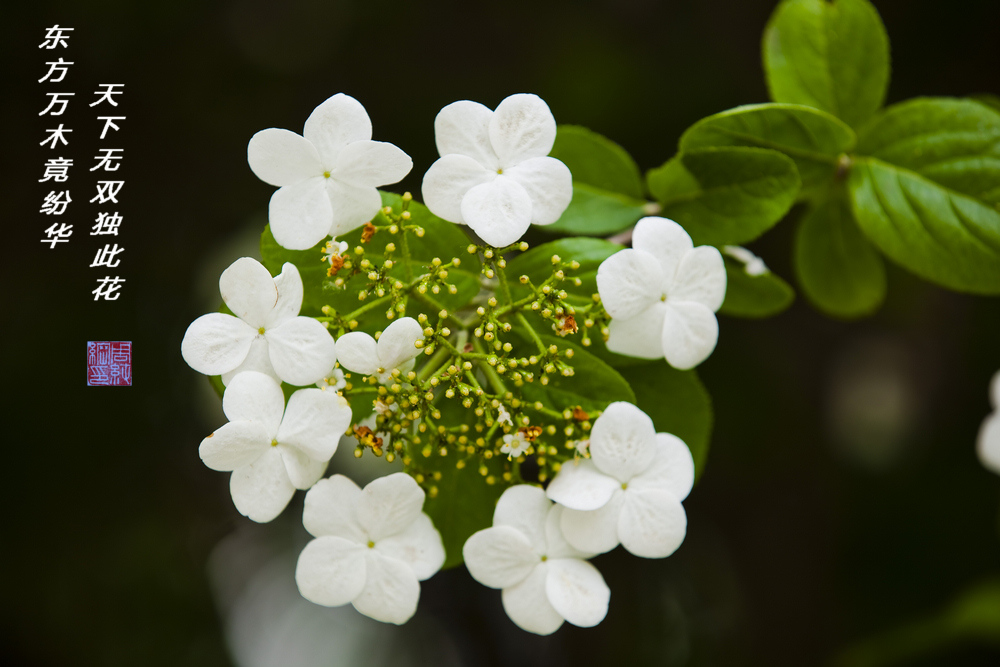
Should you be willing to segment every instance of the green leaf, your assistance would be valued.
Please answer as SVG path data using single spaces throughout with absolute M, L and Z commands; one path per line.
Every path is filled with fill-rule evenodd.
M 696 245 L 741 245 L 755 239 L 779 221 L 794 203 L 800 186 L 800 181 L 794 162 L 779 152 L 759 148 L 728 147 L 700 149 L 681 153 L 662 166 L 647 173 L 647 180 L 650 192 L 662 205 L 663 215 L 679 222 L 688 231 Z
M 974 94 L 969 97 L 977 102 L 985 105 L 996 111 L 1000 111 L 1000 96 L 987 93 L 983 93 L 979 94 Z
M 683 440 L 691 451 L 695 463 L 696 477 L 700 477 L 707 457 L 713 421 L 711 398 L 695 371 L 678 371 L 661 360 L 655 362 L 621 369 L 621 374 L 630 385 L 637 398 L 635 404 L 652 419 L 658 432 L 672 433 Z
M 866 122 L 883 103 L 889 80 L 889 41 L 878 13 L 867 0 L 785 0 L 774 12 L 765 30 L 763 38 L 763 61 L 768 87 L 773 101 L 807 105 L 829 112 L 856 129 Z
M 763 318 L 776 315 L 788 308 L 794 300 L 794 290 L 782 279 L 770 271 L 754 276 L 747 273 L 744 264 L 724 255 L 727 277 L 727 286 L 725 300 L 718 312 L 725 315 L 752 318 Z
M 560 125 L 557 129 L 557 134 L 550 156 L 561 160 L 572 172 L 574 182 L 582 183 L 612 193 L 617 193 L 633 199 L 643 199 L 645 193 L 639 168 L 629 154 L 619 145 L 603 136 L 584 127 L 571 125 Z
M 303 282 L 304 294 L 301 315 L 319 316 L 321 307 L 328 303 L 329 293 L 324 294 L 324 283 L 329 281 L 326 274 L 328 264 L 321 262 L 325 240 L 308 250 L 289 250 L 277 244 L 267 224 L 261 236 L 260 247 L 262 262 L 273 276 L 280 273 L 285 262 L 292 262 L 298 269 Z
M 888 107 L 863 129 L 859 139 L 858 152 L 911 171 L 954 191 L 975 197 L 989 204 L 1000 205 L 1000 113 L 977 101 L 952 98 L 918 98 Z
M 741 146 L 764 148 L 780 151 L 794 160 L 802 182 L 803 195 L 832 181 L 837 170 L 839 156 L 852 150 L 856 140 L 854 132 L 844 123 L 828 113 L 809 107 L 790 104 L 759 104 L 738 107 L 703 119 L 688 129 L 682 136 L 679 145 L 682 152 L 706 147 Z
M 592 294 L 597 293 L 596 276 L 599 265 L 608 257 L 624 247 L 601 239 L 579 237 L 561 239 L 535 247 L 509 261 L 505 270 L 511 285 L 513 295 L 515 299 L 528 295 L 528 288 L 521 285 L 518 278 L 522 275 L 527 275 L 535 285 L 540 285 L 553 274 L 552 256 L 557 255 L 564 260 L 575 260 L 580 263 L 580 269 L 566 271 L 568 278 L 579 277 L 582 285 L 576 287 L 571 280 L 563 281 L 559 286 L 576 298 L 571 300 L 577 303 L 590 302 Z
M 984 294 L 1000 294 L 1000 212 L 973 198 L 960 194 L 909 171 L 872 158 L 864 158 L 854 164 L 849 181 L 854 216 L 863 232 L 889 258 L 922 277 L 955 290 Z
M 554 224 L 537 227 L 541 232 L 600 236 L 609 235 L 627 228 L 646 215 L 646 202 L 579 182 L 573 182 L 573 198 L 561 217 Z
M 801 289 L 812 303 L 820 310 L 830 315 L 843 318 L 860 317 L 874 312 L 883 302 L 886 291 L 885 269 L 883 260 L 858 228 L 845 198 L 835 196 L 811 208 L 804 217 L 797 232 L 794 253 L 795 264 Z

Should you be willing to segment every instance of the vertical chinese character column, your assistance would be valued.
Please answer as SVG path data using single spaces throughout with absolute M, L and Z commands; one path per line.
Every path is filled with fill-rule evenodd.
M 46 135 L 40 143 L 52 155 L 59 155 L 47 159 L 39 182 L 49 184 L 50 191 L 45 195 L 39 213 L 50 217 L 59 216 L 45 230 L 41 242 L 50 244 L 50 249 L 55 249 L 58 243 L 67 243 L 73 231 L 73 225 L 66 223 L 62 217 L 72 201 L 68 184 L 69 170 L 73 165 L 73 160 L 62 156 L 62 147 L 68 147 L 67 134 L 73 131 L 60 122 L 74 92 L 46 92 L 47 105 L 39 114 L 58 127 L 46 128 Z M 64 28 L 56 24 L 46 30 L 45 38 L 38 48 L 52 52 L 65 53 L 73 28 Z M 60 55 L 54 60 L 46 61 L 47 71 L 38 83 L 53 85 L 64 83 L 69 67 L 74 64 Z
M 95 268 L 107 267 L 106 275 L 97 278 L 97 288 L 92 291 L 95 301 L 102 299 L 112 301 L 119 299 L 121 286 L 125 279 L 109 270 L 118 268 L 121 262 L 118 256 L 125 250 L 116 242 L 123 219 L 118 209 L 119 198 L 124 182 L 120 169 L 123 159 L 124 148 L 103 147 L 103 143 L 90 170 L 97 174 L 96 195 L 89 201 L 100 206 L 90 235 L 106 242 L 98 248 L 90 267 Z M 122 127 L 117 123 L 125 120 L 125 115 L 120 115 L 119 103 L 124 91 L 124 83 L 101 84 L 95 94 L 98 98 L 88 106 L 95 108 L 98 114 L 105 113 L 110 115 L 98 115 L 97 119 L 101 122 L 100 141 L 109 142 L 115 138 Z M 105 238 L 114 236 L 113 241 Z

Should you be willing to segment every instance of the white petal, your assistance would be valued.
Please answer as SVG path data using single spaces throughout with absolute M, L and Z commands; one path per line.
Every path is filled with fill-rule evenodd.
M 314 388 L 309 388 L 296 391 L 290 397 L 276 437 L 279 443 L 295 447 L 315 461 L 328 461 L 336 451 L 340 438 L 350 425 L 352 413 L 349 405 L 345 405 L 337 393 Z
M 329 607 L 344 605 L 359 595 L 364 587 L 366 579 L 366 548 L 343 538 L 332 536 L 324 536 L 310 541 L 300 554 L 296 568 L 295 579 L 302 596 L 313 603 Z
M 407 175 L 412 168 L 412 159 L 398 147 L 391 143 L 374 141 L 356 141 L 345 146 L 339 154 L 333 176 L 339 181 L 360 187 L 375 187 L 398 182 Z
M 470 575 L 480 583 L 491 588 L 505 588 L 513 586 L 525 580 L 540 562 L 540 555 L 535 551 L 525 535 L 511 526 L 499 525 L 475 533 L 467 539 L 463 548 L 463 558 Z
M 267 269 L 254 259 L 245 257 L 237 260 L 224 271 L 220 278 L 220 292 L 225 303 L 235 315 L 254 328 L 262 326 L 277 302 L 278 292 L 273 279 Z
M 357 515 L 359 523 L 366 531 L 370 538 L 376 542 L 386 537 L 403 532 L 421 513 L 425 496 L 424 492 L 409 474 L 398 472 L 377 479 L 371 482 L 363 489 L 357 505 Z
M 285 407 L 284 396 L 280 387 L 272 378 L 259 372 L 247 371 L 233 378 L 223 395 L 223 410 L 230 421 L 253 421 L 259 423 L 264 427 L 269 444 L 277 432 Z
M 382 205 L 381 197 L 377 189 L 373 186 L 360 186 L 349 184 L 332 177 L 326 180 L 326 188 L 328 199 L 332 207 L 332 221 L 327 233 L 335 237 L 340 236 L 370 221 L 375 217 Z
M 999 371 L 993 375 L 990 385 L 990 398 L 992 406 L 996 409 L 1000 409 L 1000 371 Z
M 493 149 L 489 136 L 489 124 L 494 112 L 481 104 L 464 99 L 445 106 L 436 116 L 434 124 L 436 146 L 441 157 L 451 154 L 459 154 L 470 157 L 487 169 L 495 171 L 500 167 L 499 159 Z
M 984 420 L 978 436 L 977 451 L 982 465 L 993 472 L 1000 474 L 1000 414 L 995 413 Z
M 520 583 L 502 590 L 502 603 L 507 614 L 516 625 L 526 631 L 541 635 L 549 635 L 556 631 L 563 623 L 563 619 L 550 603 L 545 588 L 548 572 L 548 563 L 540 563 L 534 568 L 529 576 Z
M 283 247 L 294 250 L 303 250 L 310 249 L 326 237 L 333 218 L 333 211 L 325 184 L 328 179 L 319 176 L 280 188 L 272 195 L 269 205 L 269 216 L 270 228 L 276 242 Z
M 333 167 L 342 148 L 352 142 L 371 139 L 372 129 L 370 118 L 362 105 L 355 98 L 339 93 L 326 100 L 316 108 L 306 120 L 303 134 L 316 148 L 324 165 L 328 168 Z
M 236 368 L 247 356 L 257 331 L 238 318 L 222 313 L 209 313 L 198 318 L 188 327 L 181 344 L 182 356 L 186 363 L 196 371 L 209 375 L 217 375 Z
M 609 405 L 594 423 L 591 433 L 589 450 L 593 461 L 599 470 L 616 478 L 621 482 L 628 482 L 633 477 L 647 470 L 655 455 L 656 449 L 656 432 L 652 420 L 641 410 L 634 405 L 624 402 L 616 402 Z
M 314 145 L 298 134 L 285 129 L 271 128 L 256 133 L 249 142 L 247 154 L 249 166 L 257 177 L 268 183 L 279 187 L 292 184 L 322 174 L 323 170 L 319 155 Z
M 529 159 L 504 170 L 504 175 L 513 179 L 524 187 L 532 201 L 532 224 L 547 225 L 556 222 L 567 208 L 572 198 L 573 192 L 571 171 L 560 160 L 550 157 L 544 156 Z
M 583 459 L 578 461 L 566 461 L 545 491 L 548 498 L 566 507 L 578 510 L 595 510 L 605 505 L 616 490 L 622 486 L 620 481 L 598 470 L 593 460 Z
M 498 500 L 494 513 L 493 526 L 508 526 L 521 532 L 527 539 L 536 553 L 544 554 L 547 544 L 545 530 L 546 521 L 551 504 L 542 489 L 524 484 L 507 488 Z
M 380 367 L 387 370 L 398 368 L 405 362 L 413 359 L 420 354 L 421 350 L 415 347 L 415 343 L 424 339 L 423 329 L 417 321 L 409 316 L 394 321 L 383 331 L 377 342 L 377 355 Z
M 427 580 L 439 571 L 445 560 L 445 552 L 440 534 L 434 527 L 429 515 L 422 513 L 411 524 L 400 533 L 383 538 L 376 543 L 375 549 L 384 555 L 400 560 L 410 566 L 419 581 Z
M 704 305 L 694 302 L 673 303 L 668 301 L 665 311 L 661 341 L 664 356 L 669 364 L 675 368 L 685 370 L 695 367 L 710 356 L 716 346 L 718 338 L 718 324 L 715 314 Z
M 377 347 L 375 339 L 367 333 L 361 332 L 350 332 L 340 337 L 336 342 L 337 355 L 341 366 L 352 372 L 367 375 L 375 374 L 379 366 Z
M 270 361 L 266 337 L 258 334 L 254 329 L 254 336 L 245 359 L 235 368 L 220 375 L 224 386 L 228 386 L 233 378 L 243 372 L 259 372 L 271 377 L 274 382 L 280 385 L 281 380 L 276 375 Z
M 274 278 L 274 283 L 278 291 L 278 297 L 275 305 L 264 323 L 265 329 L 272 328 L 298 315 L 301 309 L 304 293 L 302 280 L 297 267 L 292 262 L 285 262 L 280 274 Z
M 686 498 L 693 487 L 695 472 L 694 462 L 689 447 L 679 438 L 669 433 L 656 433 L 656 454 L 649 468 L 629 482 L 628 489 L 640 490 L 657 488 L 669 491 L 679 500 Z
M 663 357 L 662 336 L 664 318 L 667 306 L 663 301 L 657 301 L 634 317 L 626 319 L 620 318 L 612 319 L 609 325 L 609 337 L 606 344 L 610 351 L 639 358 L 656 359 Z
M 276 447 L 270 447 L 254 463 L 235 469 L 230 480 L 230 490 L 235 505 L 240 513 L 257 522 L 263 523 L 271 521 L 283 511 L 294 494 L 295 490 L 290 480 L 280 453 Z
M 416 576 L 409 566 L 401 561 L 384 556 L 373 549 L 369 549 L 366 555 L 366 581 L 361 593 L 351 601 L 357 611 L 378 621 L 400 625 L 409 620 L 416 611 L 420 590 L 420 586 Z
M 307 454 L 297 447 L 280 444 L 276 447 L 280 453 L 290 481 L 295 488 L 303 490 L 308 490 L 320 480 L 326 472 L 329 460 L 314 460 Z
M 501 247 L 509 245 L 520 239 L 530 226 L 532 215 L 532 207 L 531 200 L 526 190 L 513 179 L 500 176 L 488 183 L 484 183 L 471 188 L 462 199 L 461 207 L 462 219 L 471 228 L 487 243 L 495 247 Z
M 566 539 L 562 531 L 562 514 L 567 510 L 563 505 L 553 504 L 547 517 L 546 524 L 546 536 L 547 546 L 546 555 L 550 560 L 554 558 L 579 558 L 586 559 L 592 557 L 594 553 L 584 552 L 572 546 Z
M 422 183 L 422 193 L 425 204 L 432 213 L 445 220 L 456 223 L 465 223 L 462 214 L 462 200 L 467 192 L 475 186 L 492 181 L 497 177 L 496 171 L 488 169 L 471 157 L 457 154 L 448 154 L 433 163 L 424 176 Z
M 351 480 L 345 476 L 337 474 L 319 481 L 306 493 L 303 515 L 303 525 L 314 536 L 332 535 L 344 538 L 360 544 L 366 543 L 368 539 L 356 518 L 356 508 L 362 490 Z
M 648 253 L 632 249 L 624 249 L 610 256 L 599 265 L 596 281 L 603 305 L 613 318 L 629 319 L 637 316 L 662 299 L 665 279 L 660 266 L 655 257 Z
M 629 490 L 624 493 L 624 501 L 619 521 L 618 532 L 622 545 L 633 555 L 648 558 L 663 558 L 673 553 L 683 541 L 686 533 L 686 514 L 679 500 L 670 491 L 660 490 Z
M 499 104 L 490 120 L 489 131 L 490 140 L 503 168 L 513 166 L 529 158 L 545 156 L 551 151 L 556 135 L 556 122 L 547 104 L 537 96 L 532 94 L 516 94 L 508 97 Z
M 713 246 L 700 246 L 684 254 L 674 277 L 673 283 L 667 287 L 668 300 L 673 302 L 680 301 L 692 301 L 702 304 L 715 313 L 724 301 L 727 283 L 727 277 L 723 259 L 720 252 Z
M 564 536 L 570 545 L 586 553 L 602 553 L 612 550 L 619 544 L 618 529 L 619 520 L 624 500 L 624 492 L 619 488 L 606 505 L 597 510 L 591 511 L 563 510 L 560 525 Z
M 203 440 L 199 448 L 199 454 L 206 466 L 214 470 L 230 471 L 254 462 L 270 447 L 270 438 L 260 422 L 236 421 L 225 424 Z
M 659 217 L 647 217 L 638 221 L 633 231 L 632 242 L 632 248 L 652 254 L 661 265 L 664 275 L 668 281 L 672 280 L 683 256 L 694 247 L 690 237 L 682 226 L 670 219 Z
M 313 318 L 299 316 L 286 321 L 265 333 L 269 346 L 270 360 L 278 376 L 287 383 L 300 386 L 315 384 L 331 368 L 336 357 L 336 350 L 334 340 L 325 327 Z
M 571 558 L 550 560 L 545 587 L 547 597 L 553 608 L 571 624 L 581 627 L 593 627 L 603 621 L 607 613 L 610 596 L 610 591 L 599 571 L 587 561 Z

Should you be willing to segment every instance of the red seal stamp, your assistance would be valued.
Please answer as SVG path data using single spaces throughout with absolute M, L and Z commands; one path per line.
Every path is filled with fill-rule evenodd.
M 103 342 L 87 341 L 87 386 L 132 386 L 132 362 L 131 353 L 132 343 L 128 341 L 119 341 Z

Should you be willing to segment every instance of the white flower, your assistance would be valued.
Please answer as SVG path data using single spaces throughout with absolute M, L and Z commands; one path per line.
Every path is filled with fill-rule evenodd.
M 286 248 L 301 250 L 311 248 L 328 235 L 336 237 L 372 219 L 382 205 L 377 186 L 398 182 L 411 170 L 413 160 L 393 144 L 371 141 L 372 127 L 368 114 L 357 100 L 344 94 L 336 94 L 320 104 L 306 120 L 302 136 L 288 130 L 272 128 L 258 132 L 250 140 L 247 154 L 250 167 L 261 180 L 279 187 L 270 199 L 269 220 L 275 240 Z
M 599 571 L 585 560 L 591 555 L 576 550 L 564 540 L 559 528 L 563 508 L 550 502 L 541 489 L 527 485 L 517 485 L 506 490 L 497 503 L 492 527 L 476 532 L 466 542 L 462 551 L 466 566 L 473 578 L 488 587 L 502 589 L 502 605 L 512 621 L 524 630 L 541 635 L 551 634 L 561 626 L 564 620 L 581 627 L 593 627 L 605 618 L 611 593 Z
M 590 439 L 583 439 L 576 441 L 571 441 L 567 444 L 573 444 L 576 451 L 580 456 L 586 456 L 588 452 L 590 444 Z
M 469 101 L 459 101 L 444 107 L 435 119 L 435 136 L 440 158 L 427 171 L 423 180 L 422 191 L 425 203 L 432 212 L 448 221 L 467 224 L 487 243 L 497 247 L 507 246 L 521 238 L 531 224 L 548 225 L 559 219 L 572 198 L 572 175 L 561 161 L 548 156 L 556 135 L 555 121 L 546 103 L 533 94 L 517 94 L 508 97 L 499 104 L 495 112 L 480 104 Z
M 505 424 L 510 426 L 514 425 L 513 424 L 511 417 L 505 406 L 501 405 L 498 409 L 498 412 L 496 422 L 502 425 Z
M 322 390 L 330 390 L 337 393 L 347 385 L 344 372 L 339 367 L 334 367 L 328 372 L 319 381 L 315 383 L 318 388 Z
M 752 277 L 762 276 L 770 271 L 762 259 L 751 251 L 740 246 L 727 245 L 722 247 L 722 252 L 743 264 L 745 273 Z
M 301 595 L 314 603 L 332 607 L 352 603 L 357 611 L 379 621 L 398 624 L 404 623 L 415 614 L 420 591 L 419 581 L 427 580 L 440 569 L 446 559 L 442 541 L 430 518 L 421 511 L 425 495 L 413 478 L 403 472 L 375 479 L 362 490 L 346 476 L 335 475 L 316 484 L 306 495 L 303 522 L 307 530 L 316 537 L 303 550 L 298 560 L 295 576 Z
M 509 459 L 515 458 L 525 453 L 530 444 L 523 434 L 518 433 L 506 434 L 503 437 L 503 444 L 500 449 L 501 453 L 507 454 Z
M 637 222 L 632 236 L 633 248 L 617 252 L 600 265 L 597 276 L 598 289 L 605 308 L 612 317 L 607 345 L 609 350 L 632 356 L 651 359 L 664 357 L 671 366 L 680 369 L 690 369 L 705 360 L 714 349 L 718 338 L 718 324 L 714 313 L 723 304 L 726 288 L 726 273 L 722 257 L 716 248 L 709 246 L 694 247 L 688 233 L 674 221 L 658 217 L 646 217 Z
M 291 263 L 284 263 L 281 274 L 272 278 L 265 267 L 251 258 L 240 258 L 224 271 L 220 279 L 220 290 L 223 300 L 236 317 L 221 313 L 210 313 L 196 319 L 187 330 L 181 344 L 183 358 L 195 370 L 208 375 L 221 375 L 224 385 L 239 372 L 251 370 L 265 373 L 290 384 L 301 386 L 316 383 L 333 366 L 336 356 L 335 342 L 323 325 L 313 318 L 298 316 L 303 298 L 303 284 L 297 268 Z
M 377 341 L 365 332 L 350 332 L 340 337 L 337 342 L 337 348 L 340 364 L 350 371 L 366 375 L 377 375 L 380 382 L 385 383 L 392 382 L 391 372 L 396 368 L 404 373 L 413 368 L 415 359 L 422 351 L 415 347 L 415 342 L 424 340 L 423 329 L 414 318 L 405 317 L 392 322 L 382 333 Z
M 992 378 L 990 386 L 990 399 L 994 412 L 984 420 L 979 433 L 977 446 L 979 458 L 984 466 L 993 472 L 1000 474 L 1000 370 Z
M 561 528 L 568 542 L 576 548 L 596 553 L 608 552 L 620 543 L 632 554 L 648 558 L 660 558 L 670 555 L 679 547 L 685 536 L 687 519 L 681 502 L 688 494 L 694 481 L 694 464 L 687 446 L 675 436 L 656 432 L 650 418 L 635 406 L 624 402 L 611 403 L 594 423 L 590 439 L 590 459 L 564 463 L 547 489 L 548 497 L 567 508 L 562 517 Z
M 206 466 L 215 470 L 232 471 L 230 488 L 235 506 L 244 515 L 257 522 L 268 522 L 278 516 L 293 496 L 295 489 L 308 489 L 322 477 L 343 433 L 351 422 L 351 410 L 345 399 L 337 394 L 314 389 L 297 390 L 285 405 L 282 390 L 273 379 L 261 373 L 248 371 L 234 377 L 223 396 L 223 410 L 230 421 L 201 442 L 199 453 Z

